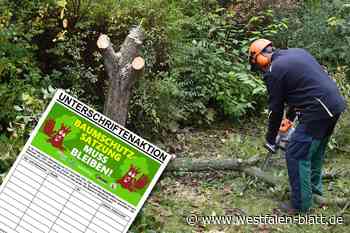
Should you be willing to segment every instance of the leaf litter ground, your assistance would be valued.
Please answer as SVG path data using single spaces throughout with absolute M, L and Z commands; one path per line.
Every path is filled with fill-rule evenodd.
M 196 232 L 218 233 L 245 232 L 259 232 L 263 233 L 276 232 L 349 232 L 350 216 L 349 210 L 342 211 L 342 207 L 327 207 L 313 209 L 313 215 L 322 215 L 328 217 L 343 214 L 345 223 L 341 225 L 299 225 L 295 224 L 283 225 L 188 225 L 185 220 L 186 216 L 193 214 L 200 215 L 232 215 L 236 214 L 253 216 L 258 215 L 271 215 L 280 202 L 288 200 L 289 194 L 285 193 L 283 185 L 273 188 L 260 181 L 255 181 L 241 196 L 241 191 L 251 178 L 234 171 L 209 171 L 211 172 L 193 173 L 177 172 L 164 174 L 152 193 L 130 231 L 137 232 L 191 233 Z M 264 136 L 264 124 L 239 124 L 245 127 L 235 127 L 230 124 L 223 123 L 210 129 L 195 130 L 191 129 L 180 130 L 164 144 L 176 154 L 177 158 L 204 159 L 214 159 L 234 158 L 247 159 L 253 156 L 259 155 L 264 157 L 266 153 L 262 147 Z M 341 150 L 328 150 L 324 172 L 339 174 L 340 177 L 324 181 L 325 197 L 350 197 L 350 189 L 349 175 L 350 167 L 350 154 Z M 267 169 L 276 176 L 280 176 L 287 181 L 287 173 L 283 153 L 274 157 L 271 166 Z M 341 123 L 337 130 L 342 127 Z M 336 138 L 340 133 L 336 133 Z M 254 129 L 249 128 L 253 125 Z

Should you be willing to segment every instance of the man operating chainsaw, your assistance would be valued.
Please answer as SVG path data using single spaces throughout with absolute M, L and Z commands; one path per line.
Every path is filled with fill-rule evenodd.
M 326 147 L 331 134 L 341 113 L 345 110 L 345 102 L 338 89 L 335 82 L 331 79 L 315 58 L 304 49 L 295 48 L 276 50 L 272 47 L 272 42 L 265 39 L 258 39 L 251 44 L 249 50 L 249 58 L 252 69 L 260 70 L 263 74 L 263 78 L 268 90 L 269 97 L 268 104 L 269 110 L 268 131 L 266 137 L 266 143 L 265 147 L 272 153 L 276 153 L 276 139 L 284 113 L 284 107 L 286 104 L 289 108 L 297 109 L 299 113 L 299 123 L 290 139 L 286 152 L 286 157 L 290 187 L 291 187 L 291 201 L 280 206 L 281 210 L 287 213 L 307 212 L 310 208 L 312 204 L 312 193 L 322 195 L 322 167 L 324 160 Z

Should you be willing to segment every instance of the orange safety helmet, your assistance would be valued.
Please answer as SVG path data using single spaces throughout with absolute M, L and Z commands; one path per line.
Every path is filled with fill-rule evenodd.
M 266 39 L 257 39 L 250 45 L 249 52 L 249 61 L 251 65 L 257 65 L 260 67 L 265 67 L 271 63 L 270 59 L 262 54 L 261 54 L 264 49 L 269 46 L 272 45 L 272 42 Z

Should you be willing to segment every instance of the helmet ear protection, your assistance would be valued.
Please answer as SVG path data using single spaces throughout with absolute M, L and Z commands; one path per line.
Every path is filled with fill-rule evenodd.
M 256 62 L 255 63 L 261 67 L 264 67 L 270 64 L 270 59 L 262 54 L 261 53 L 257 55 L 255 59 Z
M 261 68 L 265 67 L 269 65 L 271 61 L 271 58 L 268 57 L 263 55 L 264 52 L 272 52 L 272 50 L 264 51 L 267 48 L 272 45 L 272 42 L 268 40 L 264 39 L 258 39 L 252 43 L 249 49 L 249 60 L 252 67 L 254 66 L 256 68 Z
M 271 60 L 267 57 L 262 54 L 259 54 L 255 56 L 251 56 L 250 60 L 251 68 L 252 71 L 258 71 L 259 69 L 259 68 L 268 66 L 270 64 Z

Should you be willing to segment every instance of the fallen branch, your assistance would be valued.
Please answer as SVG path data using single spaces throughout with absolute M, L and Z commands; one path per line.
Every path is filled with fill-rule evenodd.
M 248 166 L 252 166 L 256 164 L 260 161 L 260 158 L 257 156 L 248 160 L 234 159 L 212 160 L 202 160 L 180 159 L 176 159 L 170 162 L 166 169 L 166 171 L 171 172 L 173 171 L 192 172 L 210 171 L 215 170 L 234 170 L 241 171 L 241 169 Z
M 282 184 L 283 182 L 280 178 L 272 175 L 267 172 L 262 171 L 260 168 L 254 167 L 248 167 L 246 168 L 241 168 L 241 171 L 250 176 L 259 178 L 261 180 L 273 186 L 275 186 L 278 184 Z
M 253 176 L 258 178 L 266 183 L 271 184 L 269 185 L 276 186 L 282 184 L 286 182 L 280 178 L 272 175 L 267 172 L 265 172 L 260 169 L 256 167 L 252 167 L 248 168 L 245 168 L 241 170 L 246 174 L 250 176 Z M 329 198 L 325 198 L 319 195 L 315 194 L 313 194 L 314 200 L 317 204 L 324 205 L 332 205 L 345 206 L 349 201 L 350 203 L 350 199 L 346 198 L 339 198 L 335 197 L 330 199 Z M 288 191 L 289 190 L 289 186 L 287 186 Z
M 219 170 L 229 170 L 241 172 L 253 177 L 256 177 L 262 181 L 272 186 L 282 185 L 280 184 L 286 183 L 286 181 L 267 172 L 263 171 L 257 167 L 251 167 L 261 161 L 261 157 L 255 156 L 248 160 L 235 159 L 213 160 L 202 160 L 180 159 L 176 159 L 170 162 L 166 169 L 167 172 L 181 171 L 184 172 L 197 172 Z M 324 205 L 333 205 L 344 206 L 350 202 L 350 199 L 346 198 L 337 198 L 335 197 L 330 199 L 314 194 L 314 200 L 317 204 Z M 288 185 L 285 186 L 289 189 Z

